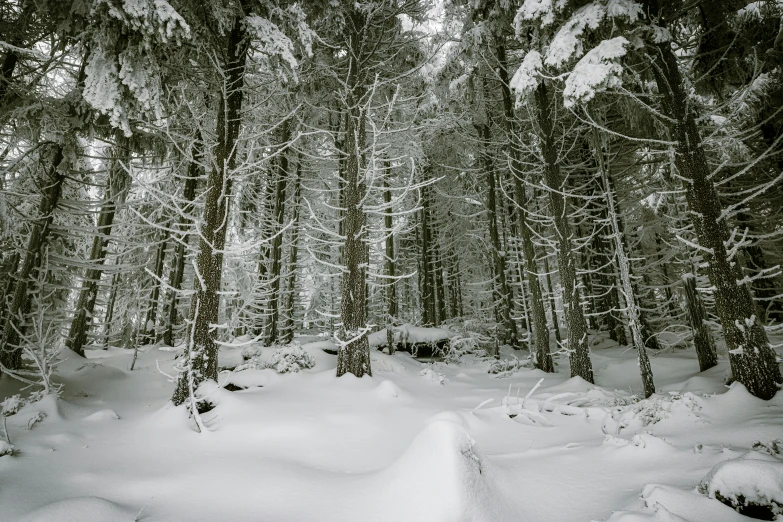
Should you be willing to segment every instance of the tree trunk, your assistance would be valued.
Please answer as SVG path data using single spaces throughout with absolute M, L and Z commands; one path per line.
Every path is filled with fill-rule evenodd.
M 13 294 L 13 292 L 20 260 L 20 256 L 18 252 L 14 251 L 5 261 L 3 267 L 3 277 L 2 292 L 0 295 L 0 325 L 4 324 L 5 314 L 6 310 L 10 305 L 9 300 Z
M 270 286 L 270 294 L 268 300 L 268 320 L 265 339 L 265 344 L 269 346 L 277 342 L 278 335 L 279 301 L 281 274 L 282 242 L 282 235 L 285 207 L 285 189 L 289 174 L 289 163 L 287 154 L 284 150 L 277 158 L 277 173 L 275 186 L 273 214 L 274 218 L 270 248 L 271 259 Z M 289 119 L 281 123 L 280 147 L 284 147 L 291 140 L 291 127 Z
M 190 389 L 195 389 L 205 380 L 217 380 L 218 368 L 218 347 L 215 342 L 217 332 L 214 325 L 218 324 L 224 247 L 228 220 L 228 206 L 232 183 L 230 176 L 236 165 L 236 145 L 239 134 L 246 60 L 248 44 L 245 38 L 243 17 L 236 16 L 227 40 L 224 88 L 221 92 L 218 106 L 216 128 L 217 143 L 214 152 L 214 166 L 208 176 L 198 253 L 196 261 L 195 293 L 192 298 L 189 316 L 190 330 L 187 337 L 184 370 L 180 373 L 177 386 L 172 398 L 175 405 L 181 404 L 189 397 Z
M 481 163 L 487 183 L 487 199 L 486 203 L 493 273 L 493 298 L 502 329 L 499 341 L 510 345 L 515 349 L 519 349 L 517 325 L 513 319 L 513 296 L 506 277 L 506 253 L 502 248 L 498 229 L 496 195 L 496 176 L 490 150 L 489 151 L 491 136 L 489 124 L 483 123 L 475 126 L 479 134 Z
M 549 297 L 552 325 L 555 334 L 555 338 L 558 345 L 562 343 L 561 333 L 560 332 L 558 316 L 556 308 L 556 301 L 554 297 L 554 287 L 552 282 L 550 266 L 548 260 L 548 256 L 544 255 L 544 269 L 546 274 L 546 278 Z
M 578 292 L 576 266 L 571 241 L 571 227 L 566 214 L 566 199 L 562 194 L 564 183 L 560 170 L 557 147 L 551 119 L 553 110 L 545 81 L 536 90 L 535 96 L 538 108 L 537 120 L 540 131 L 541 145 L 544 162 L 544 181 L 549 189 L 548 197 L 559 247 L 558 264 L 563 297 L 564 312 L 568 331 L 567 348 L 570 354 L 571 376 L 579 376 L 593 384 L 594 378 L 590 357 L 586 323 Z
M 684 88 L 676 57 L 668 41 L 653 45 L 653 72 L 662 99 L 663 111 L 669 119 L 672 137 L 675 141 L 675 164 L 680 176 L 686 179 L 686 200 L 690 210 L 689 214 L 707 265 L 710 281 L 715 288 L 716 309 L 722 325 L 733 374 L 754 396 L 764 399 L 772 399 L 783 379 L 764 327 L 756 314 L 755 306 L 748 284 L 740 283 L 742 277 L 736 262 L 729 257 L 726 246 L 729 239 L 729 231 L 711 175 L 694 114 L 688 102 L 689 98 Z
M 128 140 L 117 133 L 118 137 L 109 169 L 104 197 L 106 201 L 100 212 L 96 233 L 93 239 L 89 262 L 91 267 L 86 270 L 85 276 L 75 309 L 75 313 L 66 342 L 66 346 L 78 354 L 84 356 L 83 351 L 92 322 L 98 292 L 98 288 L 102 275 L 112 228 L 118 205 L 124 196 L 130 181 L 130 177 L 127 170 L 130 166 L 122 164 L 129 162 Z
M 193 204 L 198 180 L 202 173 L 198 161 L 202 156 L 201 142 L 196 141 L 191 149 L 193 156 L 188 165 L 187 176 L 184 187 L 183 196 L 185 204 L 181 211 L 177 226 L 178 234 L 173 238 L 176 243 L 173 265 L 170 271 L 168 315 L 163 339 L 163 343 L 168 346 L 174 346 L 174 328 L 179 324 L 178 301 L 183 282 L 188 236 L 187 231 L 191 223 L 190 214 L 193 209 Z
M 391 329 L 397 315 L 396 269 L 396 260 L 393 230 L 393 211 L 391 207 L 392 195 L 387 181 L 384 180 L 383 185 L 384 191 L 383 196 L 386 207 L 384 213 L 384 221 L 386 238 L 385 241 L 385 272 L 388 279 L 386 285 L 387 315 L 386 319 L 387 331 L 387 342 L 388 350 L 390 355 L 394 353 L 393 333 Z M 386 168 L 387 175 L 390 170 L 390 166 L 387 161 Z
M 366 253 L 366 216 L 362 203 L 366 190 L 365 180 L 366 114 L 363 106 L 365 95 L 363 65 L 360 59 L 363 55 L 364 34 L 361 30 L 367 23 L 366 14 L 358 9 L 352 9 L 349 15 L 353 29 L 350 36 L 348 87 L 345 142 L 347 154 L 345 168 L 345 205 L 343 262 L 345 269 L 342 280 L 341 299 L 341 327 L 338 336 L 340 343 L 337 365 L 337 377 L 349 372 L 358 377 L 372 375 L 368 334 L 366 299 L 366 269 L 364 265 Z
M 714 341 L 705 323 L 707 316 L 706 311 L 697 291 L 696 277 L 693 273 L 683 274 L 683 280 L 686 296 L 686 300 L 688 312 L 688 317 L 694 336 L 694 343 L 699 363 L 700 371 L 704 371 L 717 365 L 718 360 Z
M 9 370 L 18 370 L 21 366 L 21 358 L 20 335 L 24 327 L 24 323 L 30 310 L 30 300 L 31 292 L 28 290 L 31 282 L 37 279 L 37 275 L 46 252 L 51 224 L 53 220 L 53 212 L 57 206 L 61 195 L 65 175 L 58 170 L 63 160 L 63 147 L 59 144 L 52 144 L 53 151 L 51 161 L 38 185 L 42 191 L 38 212 L 38 220 L 32 223 L 30 235 L 21 267 L 16 282 L 12 301 L 5 319 L 0 346 L 0 365 Z
M 281 341 L 285 343 L 289 343 L 293 340 L 294 334 L 294 309 L 295 303 L 298 254 L 299 242 L 299 229 L 301 194 L 302 157 L 301 152 L 298 157 L 296 176 L 294 183 L 292 228 L 291 233 L 288 267 L 289 273 L 286 282 L 286 286 L 284 311 L 284 316 L 282 328 Z
M 141 345 L 148 345 L 155 341 L 155 336 L 158 313 L 158 304 L 160 292 L 160 281 L 162 276 L 166 250 L 168 239 L 160 241 L 156 250 L 154 269 L 152 281 L 153 286 L 149 301 L 149 306 L 142 330 L 142 334 L 140 342 Z
M 505 47 L 498 45 L 496 49 L 499 65 L 500 84 L 504 110 L 504 126 L 510 142 L 511 162 L 511 173 L 514 185 L 515 213 L 518 231 L 521 243 L 521 249 L 525 270 L 525 274 L 530 292 L 530 303 L 534 345 L 536 350 L 535 365 L 540 369 L 546 372 L 555 372 L 549 345 L 549 331 L 546 324 L 546 317 L 541 287 L 535 257 L 535 249 L 532 238 L 532 234 L 527 221 L 527 215 L 529 203 L 522 180 L 521 154 L 517 144 L 518 132 L 515 123 L 512 98 L 510 90 Z M 525 285 L 521 280 L 521 289 Z
M 598 159 L 600 173 L 607 206 L 610 226 L 614 240 L 616 258 L 626 299 L 626 312 L 634 344 L 637 351 L 638 363 L 641 373 L 644 395 L 648 399 L 655 391 L 651 366 L 646 350 L 645 336 L 643 332 L 642 319 L 636 297 L 635 289 L 631 279 L 630 264 L 623 241 L 624 231 L 621 227 L 615 202 L 614 188 L 610 180 L 609 167 L 606 160 L 606 150 L 602 145 L 599 150 L 600 137 L 596 137 L 595 154 Z
M 428 187 L 424 186 L 422 190 L 420 217 L 421 237 L 419 242 L 421 255 L 420 281 L 422 312 L 422 323 L 426 326 L 431 326 L 436 324 L 434 281 L 432 279 L 431 260 L 432 256 L 430 251 L 431 235 L 429 213 L 429 194 Z

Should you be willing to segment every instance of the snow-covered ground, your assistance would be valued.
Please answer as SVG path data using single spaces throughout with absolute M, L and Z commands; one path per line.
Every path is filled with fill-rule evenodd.
M 175 353 L 152 347 L 141 352 L 134 371 L 128 371 L 133 353 L 124 350 L 90 351 L 88 362 L 72 354 L 60 366 L 56 380 L 64 384 L 62 399 L 45 398 L 6 418 L 14 454 L 0 457 L 0 520 L 5 521 L 394 521 L 639 521 L 643 520 L 704 522 L 750 520 L 711 497 L 718 489 L 749 492 L 748 484 L 763 479 L 765 487 L 751 491 L 773 496 L 783 488 L 782 462 L 772 441 L 783 438 L 783 392 L 767 402 L 752 398 L 741 385 L 724 386 L 729 366 L 724 356 L 719 366 L 699 375 L 694 352 L 661 353 L 651 359 L 659 394 L 641 402 L 631 396 L 641 390 L 634 351 L 600 344 L 592 349 L 597 387 L 577 378 L 569 379 L 567 359 L 560 359 L 556 375 L 525 368 L 499 376 L 486 373 L 491 360 L 468 354 L 456 364 L 420 362 L 401 352 L 392 356 L 373 350 L 373 378 L 335 377 L 336 356 L 324 353 L 318 343 L 303 346 L 315 359 L 315 367 L 296 373 L 277 374 L 273 369 L 249 369 L 220 377 L 246 389 L 232 392 L 217 388 L 210 399 L 217 407 L 203 416 L 210 431 L 198 434 L 185 409 L 167 403 L 173 387 L 164 374 L 173 372 Z M 222 365 L 241 362 L 241 348 L 229 348 L 221 357 Z M 0 398 L 14 394 L 18 386 L 4 377 L 0 381 Z

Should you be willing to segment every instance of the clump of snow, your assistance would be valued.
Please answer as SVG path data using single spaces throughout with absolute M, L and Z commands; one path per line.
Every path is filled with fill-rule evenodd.
M 671 392 L 667 395 L 661 395 L 655 394 L 648 398 L 625 406 L 617 406 L 612 413 L 612 418 L 616 424 L 616 429 L 618 433 L 622 430 L 643 428 L 657 423 L 669 418 L 676 413 L 680 412 L 689 416 L 696 415 L 701 408 L 701 399 L 689 392 L 682 394 Z
M 535 50 L 531 50 L 525 56 L 519 68 L 515 73 L 512 78 L 509 85 L 510 89 L 516 93 L 517 101 L 517 105 L 521 104 L 521 100 L 530 95 L 538 86 L 539 81 L 538 78 L 543 67 L 542 58 L 541 54 Z
M 525 366 L 523 364 L 518 358 L 515 357 L 510 359 L 493 360 L 487 369 L 487 373 L 494 374 L 500 377 L 507 377 Z
M 597 29 L 601 21 L 606 17 L 607 11 L 605 6 L 595 1 L 577 10 L 569 20 L 563 24 L 553 38 L 546 56 L 545 63 L 552 66 L 558 67 L 573 57 L 580 57 L 583 53 L 583 46 L 581 37 L 586 29 Z
M 247 29 L 261 45 L 262 52 L 268 55 L 278 57 L 287 64 L 292 72 L 298 67 L 298 62 L 294 55 L 293 43 L 275 24 L 266 18 L 255 15 L 250 15 L 245 20 Z
M 436 372 L 431 368 L 426 368 L 420 372 L 420 375 L 441 385 L 444 385 L 448 383 L 448 379 L 446 378 L 444 374 Z
M 623 68 L 619 60 L 626 55 L 629 42 L 625 37 L 617 37 L 608 40 L 604 40 L 597 46 L 588 52 L 576 65 L 566 80 L 564 91 L 564 105 L 569 108 L 578 103 L 585 103 L 593 99 L 597 93 L 610 88 L 620 87 L 622 83 L 622 76 Z
M 268 366 L 279 373 L 296 373 L 303 369 L 308 369 L 315 366 L 315 359 L 299 345 L 288 345 L 275 350 Z
M 244 347 L 241 351 L 242 358 L 245 360 L 248 360 L 261 357 L 263 353 L 263 347 L 257 344 L 251 344 Z
M 0 440 L 0 457 L 7 455 L 12 455 L 14 450 L 14 446 L 4 440 Z
M 609 19 L 613 22 L 617 19 L 624 19 L 632 23 L 643 15 L 642 5 L 631 0 L 609 0 L 605 2 L 598 0 L 576 10 L 569 20 L 564 23 L 553 38 L 546 55 L 545 63 L 552 66 L 559 67 L 571 59 L 581 57 L 584 52 L 582 38 L 587 29 L 596 30 L 604 20 Z
M 772 517 L 783 514 L 783 462 L 757 458 L 751 454 L 747 456 L 718 463 L 700 482 L 697 490 L 711 498 L 715 498 L 741 512 L 767 512 Z
M 555 6 L 552 0 L 526 0 L 516 13 L 514 23 L 516 30 L 516 34 L 519 35 L 523 21 L 529 21 L 538 20 L 542 27 L 550 25 L 554 22 L 555 10 Z M 565 3 L 563 0 L 557 1 L 557 6 L 560 10 Z
M 258 349 L 243 351 L 243 357 L 247 354 L 251 356 L 247 362 L 236 367 L 237 372 L 248 369 L 253 369 L 260 370 L 268 368 L 274 369 L 277 373 L 295 373 L 315 366 L 315 358 L 298 344 L 291 344 L 275 349 L 270 361 L 265 361 L 261 359 L 262 350 Z

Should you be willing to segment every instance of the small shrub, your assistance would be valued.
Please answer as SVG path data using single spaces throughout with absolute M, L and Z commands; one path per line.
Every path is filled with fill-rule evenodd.
M 305 351 L 301 346 L 292 344 L 281 347 L 274 350 L 271 360 L 265 361 L 261 359 L 261 350 L 257 349 L 253 350 L 251 355 L 246 362 L 236 367 L 234 371 L 239 371 L 247 369 L 272 369 L 279 373 L 296 373 L 303 369 L 308 369 L 315 366 L 315 361 L 314 357 Z

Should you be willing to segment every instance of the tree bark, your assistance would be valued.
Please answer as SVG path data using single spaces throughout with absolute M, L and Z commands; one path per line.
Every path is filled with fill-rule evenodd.
M 529 203 L 522 180 L 521 154 L 517 144 L 518 134 L 515 123 L 512 99 L 510 91 L 505 47 L 497 46 L 501 92 L 503 101 L 505 129 L 510 141 L 511 159 L 511 173 L 514 185 L 515 211 L 522 249 L 522 254 L 525 270 L 525 274 L 530 292 L 530 303 L 534 342 L 536 353 L 535 361 L 536 367 L 543 371 L 551 373 L 555 371 L 549 344 L 550 337 L 546 322 L 546 316 L 532 236 L 527 217 Z M 553 305 L 553 318 L 555 313 Z
M 299 243 L 299 232 L 301 189 L 302 163 L 302 156 L 300 152 L 298 158 L 296 176 L 294 183 L 292 227 L 290 241 L 290 245 L 288 265 L 288 276 L 286 282 L 286 286 L 284 312 L 284 316 L 282 328 L 281 341 L 285 343 L 289 343 L 293 340 L 294 334 L 294 311 L 296 292 L 297 267 Z
M 282 151 L 277 158 L 277 173 L 274 192 L 273 218 L 274 218 L 270 248 L 271 261 L 269 278 L 270 288 L 270 294 L 268 300 L 268 320 L 265 338 L 265 344 L 269 346 L 277 342 L 278 336 L 279 302 L 281 275 L 282 241 L 282 233 L 285 209 L 285 189 L 290 174 L 288 157 L 286 151 Z M 291 138 L 291 125 L 288 119 L 281 123 L 280 147 L 285 147 Z
M 740 282 L 742 277 L 736 262 L 729 257 L 726 245 L 729 239 L 728 227 L 711 174 L 693 111 L 683 84 L 676 57 L 668 41 L 652 45 L 653 72 L 662 100 L 663 112 L 670 120 L 671 135 L 675 142 L 675 165 L 680 175 L 686 179 L 686 200 L 690 210 L 689 214 L 707 265 L 710 281 L 714 287 L 716 310 L 721 322 L 734 378 L 744 385 L 754 396 L 764 399 L 772 399 L 783 379 L 764 327 L 756 314 L 755 305 L 748 285 Z
M 177 226 L 178 234 L 173 238 L 176 243 L 173 263 L 170 272 L 168 304 L 168 315 L 163 339 L 163 343 L 168 346 L 174 346 L 174 329 L 180 322 L 178 310 L 179 293 L 182 288 L 188 238 L 187 231 L 191 224 L 190 214 L 193 209 L 193 204 L 198 180 L 202 173 L 198 161 L 202 156 L 202 144 L 197 140 L 191 148 L 193 157 L 189 163 L 183 193 L 183 198 L 185 202 L 180 214 Z
M 37 279 L 37 274 L 41 268 L 41 264 L 46 252 L 54 211 L 59 201 L 65 176 L 59 169 L 64 157 L 62 144 L 52 144 L 52 160 L 38 184 L 42 191 L 38 212 L 38 220 L 32 223 L 30 235 L 21 267 L 16 282 L 12 300 L 5 319 L 0 346 L 0 365 L 9 370 L 18 370 L 21 366 L 20 334 L 24 328 L 24 323 L 30 310 L 30 301 L 31 293 L 29 289 L 31 282 Z
M 493 275 L 493 299 L 502 330 L 499 341 L 510 345 L 515 349 L 519 349 L 517 326 L 513 318 L 513 296 L 507 281 L 505 257 L 506 253 L 502 248 L 498 229 L 496 195 L 496 174 L 489 148 L 491 137 L 490 127 L 488 123 L 475 124 L 479 135 L 480 145 L 480 151 L 479 155 L 487 184 L 487 198 L 486 203 L 488 228 L 490 239 L 490 253 L 492 261 Z
M 566 199 L 562 192 L 564 188 L 564 182 L 560 171 L 557 148 L 551 119 L 553 112 L 550 96 L 547 90 L 546 83 L 542 82 L 536 90 L 535 97 L 537 104 L 537 121 L 540 132 L 541 146 L 544 163 L 544 181 L 548 188 L 549 203 L 559 247 L 558 264 L 563 297 L 564 312 L 568 331 L 567 348 L 570 354 L 571 376 L 579 376 L 589 382 L 594 383 L 593 369 L 590 357 L 586 323 L 578 292 L 576 266 L 571 241 L 572 231 L 566 212 Z
M 366 268 L 364 264 L 366 253 L 366 216 L 362 203 L 366 190 L 365 177 L 366 117 L 364 102 L 365 95 L 363 63 L 361 57 L 365 54 L 363 29 L 367 23 L 366 13 L 353 7 L 348 14 L 351 30 L 348 40 L 350 45 L 347 83 L 348 87 L 345 142 L 346 146 L 345 183 L 344 187 L 345 203 L 343 264 L 345 269 L 342 280 L 340 313 L 342 324 L 338 337 L 340 341 L 337 365 L 337 377 L 349 372 L 358 377 L 372 375 L 367 326 L 366 291 Z
M 228 222 L 228 206 L 232 182 L 230 176 L 236 165 L 236 145 L 239 134 L 246 60 L 248 44 L 245 38 L 243 16 L 236 16 L 227 39 L 224 88 L 221 92 L 217 112 L 216 132 L 217 142 L 214 152 L 214 165 L 208 176 L 198 253 L 196 260 L 195 294 L 192 298 L 189 316 L 189 327 L 185 352 L 186 361 L 184 370 L 180 374 L 172 400 L 175 405 L 182 404 L 189 396 L 189 389 L 195 389 L 205 380 L 217 380 L 218 368 L 218 347 L 215 342 L 217 332 L 215 326 L 218 322 L 220 302 L 219 292 L 221 285 L 223 262 L 223 252 Z
M 158 313 L 158 304 L 160 293 L 160 281 L 162 276 L 168 238 L 160 241 L 156 250 L 154 269 L 152 281 L 153 286 L 149 301 L 149 306 L 142 330 L 142 334 L 140 342 L 141 345 L 147 345 L 153 343 L 156 337 L 155 335 Z
M 118 205 L 122 199 L 131 179 L 126 169 L 130 167 L 122 164 L 129 162 L 128 140 L 117 133 L 118 138 L 113 152 L 104 193 L 105 203 L 100 211 L 96 233 L 93 239 L 89 262 L 92 266 L 86 270 L 85 276 L 76 306 L 74 315 L 66 342 L 66 346 L 78 354 L 84 356 L 84 348 L 91 325 L 98 292 L 98 288 L 102 275 L 112 228 Z

